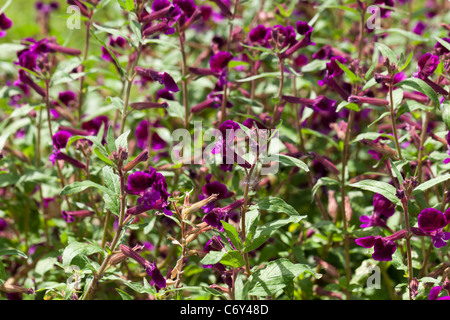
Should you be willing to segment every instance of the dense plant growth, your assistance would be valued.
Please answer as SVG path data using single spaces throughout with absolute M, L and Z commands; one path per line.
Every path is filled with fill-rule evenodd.
M 450 295 L 449 225 L 450 133 L 450 2 L 437 0 L 342 1 L 254 0 L 92 0 L 44 1 L 0 1 L 0 298 L 36 300 L 146 299 L 157 300 L 315 300 L 324 299 L 409 300 L 448 299 Z

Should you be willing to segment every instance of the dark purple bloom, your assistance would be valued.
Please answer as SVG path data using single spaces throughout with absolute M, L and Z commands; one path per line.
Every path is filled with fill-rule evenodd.
M 390 201 L 386 198 L 380 194 L 376 193 L 373 198 L 373 212 L 371 216 L 361 216 L 360 221 L 364 224 L 361 224 L 360 228 L 365 228 L 375 226 L 379 226 L 384 228 L 389 229 L 386 223 L 388 218 L 392 216 L 395 212 L 395 205 Z
M 450 51 L 445 47 L 438 41 L 435 45 L 434 47 L 437 54 L 442 55 L 449 53 Z M 445 38 L 441 38 L 450 45 L 450 38 L 446 37 Z
M 155 101 L 157 101 L 160 99 L 171 100 L 175 100 L 174 96 L 168 89 L 164 88 L 158 90 L 155 96 Z
M 164 72 L 158 72 L 151 69 L 146 69 L 139 67 L 135 67 L 136 72 L 142 76 L 149 78 L 147 79 L 151 79 L 154 81 L 158 81 L 159 83 L 164 85 L 166 89 L 172 92 L 178 92 L 179 90 L 178 86 L 174 80 L 168 73 Z
M 0 219 L 0 231 L 4 231 L 7 227 L 8 225 L 7 221 L 1 218 Z
M 426 53 L 419 59 L 418 64 L 418 72 L 413 75 L 417 77 L 423 79 L 427 78 L 434 73 L 434 72 L 439 64 L 439 57 L 430 53 Z
M 72 91 L 62 91 L 64 92 L 60 92 L 58 95 L 59 100 L 67 107 L 71 107 L 76 100 L 76 94 Z
M 53 139 L 53 144 L 54 148 L 60 149 L 65 148 L 69 139 L 72 135 L 71 133 L 67 131 L 62 130 L 57 132 L 53 135 L 52 141 Z
M 138 171 L 132 174 L 128 177 L 127 184 L 127 189 L 128 193 L 137 195 L 143 193 L 147 188 L 151 186 L 154 181 L 154 176 L 156 172 L 153 170 L 149 172 L 151 173 L 141 172 L 143 171 Z
M 219 52 L 212 56 L 209 62 L 210 66 L 210 69 L 215 72 L 222 72 L 227 67 L 228 63 L 232 60 L 233 56 L 228 52 L 224 51 L 219 51 Z
M 151 130 L 151 127 L 162 127 L 157 123 L 150 123 L 146 120 L 142 120 L 137 126 L 135 132 L 138 147 L 142 149 L 146 149 L 148 147 L 149 139 L 151 139 L 151 146 L 152 150 L 160 150 L 166 147 L 167 143 L 155 132 Z
M 418 228 L 412 226 L 410 231 L 419 236 L 426 236 L 431 237 L 434 247 L 439 248 L 444 247 L 447 243 L 446 241 L 450 240 L 450 232 L 444 232 L 443 230 L 450 222 L 450 209 L 448 209 L 443 213 L 436 209 L 432 208 L 428 208 L 421 211 L 418 218 Z
M 418 21 L 415 26 L 413 30 L 414 33 L 419 35 L 423 35 L 424 32 L 427 26 L 424 22 L 420 21 Z
M 146 265 L 145 269 L 147 274 L 151 277 L 150 285 L 154 285 L 159 288 L 165 288 L 166 286 L 166 280 L 162 275 L 160 271 L 157 267 L 155 260 L 154 262 L 149 265 Z
M 129 176 L 127 182 L 127 191 L 131 194 L 139 195 L 138 202 L 139 206 L 128 210 L 128 214 L 138 214 L 152 209 L 161 210 L 168 215 L 172 215 L 172 212 L 166 208 L 170 204 L 168 200 L 170 195 L 167 191 L 167 185 L 165 177 L 161 174 L 156 172 L 155 168 L 149 167 L 149 172 L 137 171 Z
M 0 37 L 4 37 L 6 34 L 6 30 L 10 29 L 12 25 L 12 21 L 3 13 L 1 14 L 0 15 Z
M 222 220 L 226 221 L 228 218 L 228 214 L 242 206 L 244 202 L 244 199 L 240 199 L 227 206 L 221 208 L 219 207 L 215 208 L 209 212 L 201 219 L 209 225 L 216 228 L 220 231 L 223 231 L 223 227 Z
M 121 251 L 125 256 L 130 258 L 134 260 L 139 263 L 139 265 L 145 269 L 147 274 L 151 277 L 150 285 L 155 285 L 158 289 L 166 287 L 166 281 L 157 267 L 155 261 L 151 263 L 140 255 L 140 254 L 129 247 L 122 244 L 119 246 Z
M 401 230 L 387 237 L 375 236 L 370 236 L 356 239 L 355 242 L 359 245 L 366 248 L 374 248 L 374 252 L 372 255 L 373 259 L 380 261 L 391 261 L 394 253 L 397 247 L 396 243 L 394 241 L 405 237 L 408 231 L 405 230 Z
M 296 24 L 296 30 L 300 35 L 304 35 L 308 33 L 312 32 L 313 29 L 307 22 L 299 21 Z
M 340 56 L 335 56 L 337 57 L 332 57 L 328 63 L 326 65 L 325 77 L 323 80 L 319 80 L 318 83 L 321 86 L 328 83 L 330 79 L 334 78 L 338 76 L 343 73 L 343 71 L 337 63 L 336 61 L 338 61 L 342 64 L 346 63 L 347 61 L 346 59 Z
M 283 49 L 289 47 L 293 45 L 297 42 L 296 39 L 296 33 L 293 27 L 289 26 L 276 25 L 266 33 L 265 40 L 269 43 L 271 47 L 276 47 L 279 49 Z
M 202 187 L 202 192 L 199 196 L 199 200 L 201 200 L 205 199 L 209 197 L 213 194 L 217 194 L 217 200 L 226 199 L 226 198 L 230 198 L 234 193 L 229 191 L 227 187 L 223 184 L 217 181 L 208 182 Z M 211 211 L 215 208 L 215 202 L 211 202 L 201 208 L 203 209 L 205 213 L 207 213 Z
M 429 295 L 429 300 L 450 300 L 450 296 L 445 296 L 439 297 L 439 293 L 441 292 L 442 288 L 442 286 L 435 286 L 430 290 Z
M 252 29 L 249 33 L 249 39 L 252 43 L 256 43 L 261 45 L 265 47 L 269 46 L 267 42 L 266 37 L 267 33 L 272 29 L 268 28 L 267 28 L 263 25 L 257 25 L 256 27 Z

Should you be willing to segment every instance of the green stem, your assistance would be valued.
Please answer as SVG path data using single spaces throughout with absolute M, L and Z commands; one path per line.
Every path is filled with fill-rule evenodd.
M 411 301 L 412 297 L 411 282 L 413 278 L 412 256 L 411 242 L 410 240 L 412 235 L 410 230 L 410 226 L 408 208 L 408 200 L 404 201 L 402 201 L 402 206 L 404 214 L 405 223 L 405 227 L 407 231 L 406 240 L 407 259 L 408 273 L 408 281 L 409 295 Z
M 390 108 L 391 122 L 394 139 L 399 159 L 401 160 L 402 158 L 401 149 L 399 143 L 396 126 L 396 122 L 394 106 L 393 97 L 393 84 L 389 82 L 389 90 Z
M 120 135 L 124 132 L 126 119 L 128 115 L 128 111 L 127 113 L 128 108 L 131 90 L 134 78 L 136 75 L 136 71 L 135 73 L 134 68 L 137 64 L 141 54 L 142 48 L 142 43 L 139 43 L 139 45 L 137 49 L 137 54 L 135 59 L 133 63 L 128 72 L 126 82 L 127 88 L 125 94 L 124 102 L 121 119 L 120 130 Z M 130 72 L 134 72 L 133 73 L 130 78 Z
M 349 236 L 347 232 L 348 227 L 345 207 L 346 183 L 346 175 L 347 163 L 349 156 L 350 138 L 355 114 L 354 110 L 350 110 L 347 127 L 345 135 L 343 150 L 342 168 L 341 175 L 341 208 L 343 227 L 344 239 L 345 261 L 346 281 L 347 279 L 346 288 L 347 299 L 350 299 L 350 292 L 348 291 L 348 287 L 350 280 L 350 268 L 349 245 Z
M 87 22 L 86 23 L 86 30 L 84 48 L 82 61 L 81 68 L 81 72 L 84 72 L 84 68 L 83 63 L 86 61 L 89 48 L 90 34 L 90 28 L 92 23 L 92 19 L 93 11 L 91 11 Z M 85 76 L 84 76 L 80 78 L 79 85 L 79 91 L 78 112 L 78 125 L 81 126 L 82 117 L 83 95 L 83 90 L 85 78 Z

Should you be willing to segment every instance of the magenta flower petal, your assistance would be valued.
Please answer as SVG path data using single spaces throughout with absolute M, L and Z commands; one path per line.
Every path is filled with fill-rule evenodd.
M 447 225 L 447 221 L 446 217 L 443 213 L 436 209 L 432 208 L 427 208 L 422 211 L 419 215 L 418 219 L 418 223 L 419 227 L 422 231 L 429 232 L 435 231 L 446 226 Z
M 392 260 L 392 256 L 396 250 L 397 246 L 395 242 L 389 240 L 385 240 L 381 238 L 379 238 L 375 240 L 374 247 L 374 252 L 372 255 L 373 259 L 377 260 L 378 261 L 390 261 Z
M 57 132 L 53 135 L 53 146 L 58 149 L 60 149 L 65 148 L 69 139 L 72 135 L 71 133 L 67 131 L 62 130 Z
M 211 57 L 209 62 L 210 66 L 210 69 L 215 72 L 221 72 L 227 67 L 228 63 L 232 60 L 233 56 L 228 52 L 224 51 L 220 51 Z
M 382 237 L 378 236 L 369 236 L 367 237 L 359 238 L 355 240 L 356 244 L 357 244 L 363 247 L 367 248 L 371 248 L 374 246 L 376 238 L 377 239 Z

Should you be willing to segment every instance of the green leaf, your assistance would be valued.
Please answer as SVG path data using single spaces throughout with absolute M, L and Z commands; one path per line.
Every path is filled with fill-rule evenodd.
M 314 196 L 318 189 L 323 186 L 340 186 L 340 182 L 334 179 L 327 177 L 323 177 L 319 179 L 313 187 L 312 190 L 312 196 Z
M 274 294 L 278 292 L 293 282 L 296 278 L 305 273 L 309 273 L 318 279 L 322 276 L 316 273 L 310 266 L 303 264 L 295 264 L 284 258 L 283 258 L 267 263 L 264 268 L 256 270 L 249 278 L 249 295 L 258 296 L 266 296 Z
M 281 74 L 279 73 L 281 72 L 265 72 L 267 73 L 263 73 L 245 78 L 234 80 L 237 82 L 246 82 L 262 78 L 272 77 L 275 78 L 279 78 Z
M 294 166 L 298 167 L 307 172 L 309 172 L 309 169 L 307 165 L 302 161 L 296 158 L 282 154 L 275 154 L 277 155 L 272 155 L 268 156 L 263 159 L 264 163 L 266 163 L 269 161 L 275 161 L 290 166 Z
M 115 144 L 114 135 L 113 131 L 112 126 L 109 126 L 107 133 L 106 140 L 107 145 L 109 152 L 110 155 L 112 151 L 117 151 L 116 145 Z
M 435 178 L 429 180 L 423 183 L 418 186 L 413 190 L 412 194 L 415 195 L 421 192 L 423 192 L 429 189 L 438 184 L 448 180 L 449 178 L 450 180 L 450 175 L 448 172 L 447 174 L 441 175 Z
M 337 60 L 335 60 L 335 61 L 344 72 L 349 78 L 352 84 L 353 84 L 359 81 L 359 78 L 350 70 L 344 65 Z
M 108 158 L 106 150 L 103 148 L 94 147 L 93 150 L 93 151 L 97 156 L 98 158 L 107 164 L 111 166 L 115 165 L 114 164 L 111 160 L 111 159 Z
M 401 72 L 402 71 L 408 66 L 412 59 L 413 55 L 413 53 L 415 52 L 411 51 L 407 59 L 403 65 L 398 69 L 398 72 Z
M 357 188 L 368 191 L 381 194 L 393 203 L 401 206 L 400 199 L 396 195 L 396 191 L 395 187 L 385 182 L 373 180 L 363 180 L 356 183 L 350 184 L 348 185 L 351 187 Z
M 102 252 L 103 252 L 102 248 L 100 246 L 96 245 L 78 242 L 74 241 L 76 242 L 71 242 L 64 250 L 62 256 L 62 262 L 64 266 L 69 266 L 72 261 L 76 256 L 81 255 L 88 256 L 95 253 Z
M 436 37 L 434 38 L 443 46 L 448 50 L 450 51 L 450 43 L 440 38 Z
M 269 222 L 261 226 L 257 227 L 253 236 L 251 239 L 246 239 L 244 242 L 244 252 L 249 252 L 258 248 L 265 242 L 270 239 L 274 232 L 286 225 L 293 223 L 298 223 L 307 216 L 294 215 L 286 219 L 280 219 Z
M 350 110 L 355 110 L 353 111 L 359 112 L 360 110 L 359 106 L 356 104 L 351 102 L 345 101 L 341 101 L 337 107 L 336 108 L 336 112 L 337 112 L 341 111 L 344 107 Z
M 267 197 L 265 198 L 254 205 L 250 206 L 250 210 L 258 209 L 259 210 L 264 210 L 269 212 L 280 213 L 284 213 L 290 216 L 299 216 L 299 213 L 290 205 L 286 203 L 283 199 L 276 197 Z
M 396 177 L 398 179 L 399 183 L 399 185 L 402 185 L 403 183 L 403 177 L 390 157 L 389 160 L 393 173 L 394 177 Z
M 127 130 L 116 139 L 115 143 L 117 150 L 121 147 L 127 151 L 128 151 L 128 135 L 130 134 L 130 130 Z
M 116 288 L 116 290 L 119 294 L 121 296 L 122 300 L 134 300 L 134 298 L 124 291 L 118 288 Z
M 448 100 L 444 100 L 441 106 L 442 116 L 442 118 L 447 128 L 447 130 L 450 130 L 450 101 Z
M 253 242 L 252 241 L 257 228 L 260 217 L 260 212 L 256 209 L 248 211 L 247 210 L 245 217 L 245 228 L 246 226 L 245 234 L 246 232 L 246 237 L 244 242 L 249 243 Z
M 89 180 L 84 180 L 86 181 L 77 181 L 71 184 L 64 187 L 60 193 L 60 195 L 68 195 L 80 193 L 86 189 L 91 187 L 96 188 L 100 190 L 105 193 L 110 193 L 111 195 L 111 191 L 107 188 L 101 185 Z
M 19 256 L 24 258 L 26 259 L 29 257 L 26 254 L 19 250 L 15 249 L 0 249 L 0 256 L 9 255 Z
M 408 78 L 396 84 L 395 86 L 405 89 L 408 88 L 412 89 L 414 91 L 418 91 L 424 94 L 429 98 L 431 99 L 435 107 L 439 107 L 440 104 L 438 95 L 436 93 L 429 85 L 422 80 L 418 78 Z
M 102 169 L 105 185 L 111 192 L 117 195 L 121 194 L 120 193 L 120 179 L 118 175 L 114 173 L 113 169 L 110 167 L 106 166 Z
M 245 262 L 241 253 L 237 250 L 229 250 L 231 251 L 226 252 L 220 260 L 219 262 L 225 266 L 229 266 L 235 269 L 244 266 Z
M 305 73 L 312 72 L 320 71 L 325 69 L 327 61 L 323 60 L 317 60 L 317 59 L 309 63 L 301 68 L 301 72 Z
M 239 236 L 238 232 L 235 227 L 228 223 L 224 221 L 221 221 L 222 224 L 224 228 L 224 232 L 236 249 L 240 250 L 243 246 Z
M 218 263 L 226 253 L 225 251 L 211 251 L 205 255 L 200 262 L 201 264 L 206 265 L 212 265 Z
M 398 65 L 398 60 L 394 51 L 384 44 L 380 43 L 376 42 L 378 43 L 375 43 L 376 48 L 379 50 L 383 57 L 388 58 L 390 62 L 391 63 L 395 63 L 395 65 Z

